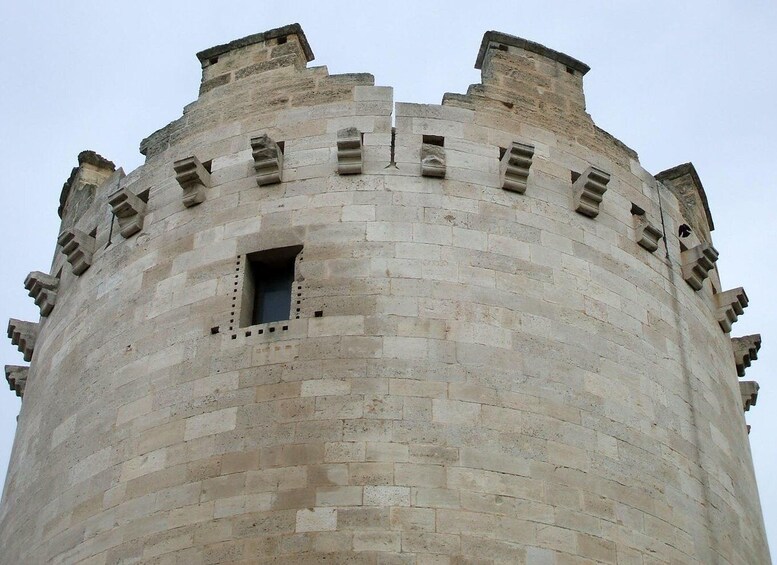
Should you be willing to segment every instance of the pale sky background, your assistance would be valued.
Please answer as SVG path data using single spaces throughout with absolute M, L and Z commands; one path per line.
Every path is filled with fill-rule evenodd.
M 130 172 L 143 162 L 137 146 L 142 138 L 180 116 L 183 106 L 196 99 L 201 73 L 195 53 L 211 46 L 293 22 L 301 23 L 317 59 L 310 65 L 327 65 L 331 73 L 371 72 L 379 85 L 394 87 L 395 102 L 440 103 L 444 92 L 463 92 L 480 78 L 473 65 L 484 32 L 493 29 L 533 40 L 585 62 L 593 68 L 584 79 L 588 110 L 597 124 L 638 152 L 643 166 L 652 173 L 692 160 L 705 186 L 715 224 L 714 244 L 721 254 L 718 263 L 724 289 L 744 286 L 751 304 L 734 327 L 733 335 L 762 334 L 765 345 L 745 378 L 762 384 L 757 404 L 746 416 L 752 427 L 750 439 L 773 556 L 777 554 L 777 461 L 772 443 L 777 429 L 777 302 L 771 293 L 777 264 L 777 249 L 771 229 L 777 209 L 776 175 L 777 89 L 777 3 L 770 0 L 728 1 L 590 1 L 424 2 L 194 1 L 0 1 L 0 158 L 0 223 L 4 233 L 0 243 L 0 321 L 15 318 L 37 320 L 40 313 L 22 286 L 28 271 L 49 269 L 59 225 L 57 210 L 60 191 L 80 151 L 91 148 Z M 0 382 L 0 483 L 4 480 L 20 401 Z M 0 339 L 0 363 L 25 364 L 9 339 Z

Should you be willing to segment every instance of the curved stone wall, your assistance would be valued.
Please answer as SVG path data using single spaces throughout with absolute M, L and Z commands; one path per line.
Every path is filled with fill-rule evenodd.
M 730 338 L 726 332 L 747 301 L 743 291 L 720 288 L 706 198 L 692 166 L 666 172 L 659 181 L 641 168 L 635 153 L 595 126 L 586 113 L 581 79 L 589 67 L 565 55 L 511 36 L 488 32 L 477 60 L 484 78 L 465 95 L 447 93 L 441 105 L 393 104 L 391 88 L 374 86 L 371 75 L 329 75 L 324 67 L 307 68 L 313 53 L 298 26 L 288 26 L 199 53 L 203 68 L 202 92 L 180 118 L 141 142 L 147 163 L 128 175 L 95 154 L 83 155 L 62 196 L 63 229 L 49 278 L 41 272 L 30 283 L 49 313 L 34 327 L 18 325 L 19 337 L 33 353 L 0 518 L 1 563 L 320 563 L 440 565 L 502 563 L 765 563 L 769 561 Z M 251 326 L 250 265 L 254 254 L 301 245 L 296 256 L 289 319 Z M 678 238 L 683 223 L 692 233 Z

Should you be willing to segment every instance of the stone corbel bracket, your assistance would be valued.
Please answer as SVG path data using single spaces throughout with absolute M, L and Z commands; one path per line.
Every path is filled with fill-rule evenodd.
M 528 177 L 532 163 L 535 148 L 531 145 L 513 142 L 502 157 L 500 164 L 501 185 L 503 189 L 519 193 L 524 194 L 527 188 Z
M 39 271 L 35 271 L 28 274 L 24 282 L 25 289 L 29 291 L 29 296 L 33 298 L 35 303 L 40 309 L 41 316 L 47 317 L 55 306 L 59 282 L 58 278 Z
M 715 299 L 717 307 L 717 319 L 722 330 L 727 333 L 731 331 L 733 323 L 738 320 L 738 316 L 743 314 L 744 309 L 748 304 L 748 299 L 742 286 L 715 295 Z
M 133 193 L 126 186 L 110 195 L 108 202 L 111 207 L 113 213 L 118 220 L 121 235 L 126 239 L 137 233 L 142 229 L 146 210 L 146 203 Z
M 30 362 L 33 355 L 36 341 L 38 336 L 39 328 L 39 324 L 34 322 L 23 321 L 16 319 L 10 319 L 8 325 L 7 334 L 13 345 L 17 346 L 18 350 L 23 353 L 23 357 L 25 361 Z
M 753 334 L 741 337 L 731 338 L 733 352 L 735 359 L 735 363 L 738 377 L 745 377 L 745 370 L 750 366 L 752 361 L 757 359 L 757 353 L 759 350 L 762 342 L 760 334 Z
M 440 178 L 444 178 L 446 174 L 446 169 L 445 150 L 443 146 L 436 145 L 428 143 L 422 143 L 421 150 L 421 170 L 422 176 Z
M 29 368 L 25 366 L 7 365 L 5 367 L 5 376 L 11 391 L 15 392 L 17 397 L 23 397 L 26 385 Z
M 636 224 L 636 238 L 638 245 L 652 253 L 658 248 L 658 243 L 663 236 L 663 232 L 651 223 L 647 218 L 645 210 L 633 203 L 631 211 L 635 218 Z
M 716 249 L 711 244 L 703 243 L 702 244 L 682 252 L 681 253 L 681 269 L 683 278 L 693 289 L 697 291 L 701 289 L 704 281 L 717 260 L 719 255 Z
M 59 234 L 58 243 L 62 248 L 63 253 L 67 256 L 67 260 L 71 263 L 73 272 L 75 275 L 79 276 L 91 266 L 96 244 L 95 238 L 77 229 L 68 229 Z
M 573 184 L 575 211 L 583 215 L 593 218 L 599 214 L 599 207 L 607 188 L 610 178 L 609 174 L 595 167 L 588 167 L 575 181 Z
M 206 198 L 206 194 L 205 189 L 211 187 L 211 178 L 210 174 L 197 157 L 191 156 L 186 158 L 175 161 L 173 167 L 176 174 L 176 180 L 183 190 L 183 204 L 187 207 L 191 207 L 202 203 Z
M 759 388 L 760 388 L 757 382 L 753 381 L 740 381 L 739 384 L 740 392 L 744 411 L 749 411 L 750 407 L 756 405 Z
M 283 153 L 279 144 L 267 135 L 263 134 L 250 140 L 251 145 L 257 184 L 261 186 L 280 183 L 282 181 L 283 161 Z
M 362 169 L 363 155 L 362 136 L 361 132 L 355 127 L 340 129 L 337 133 L 337 154 L 338 166 L 337 170 L 339 175 L 362 174 Z

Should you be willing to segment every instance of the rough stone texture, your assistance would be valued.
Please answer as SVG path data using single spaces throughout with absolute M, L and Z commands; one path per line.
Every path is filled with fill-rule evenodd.
M 34 271 L 29 273 L 25 279 L 24 284 L 25 289 L 29 291 L 29 296 L 33 298 L 36 304 L 40 309 L 41 316 L 45 317 L 49 315 L 56 303 L 57 292 L 59 284 L 59 278 L 38 271 Z
M 732 338 L 732 347 L 735 358 L 735 363 L 737 371 L 737 375 L 741 377 L 745 376 L 745 371 L 751 364 L 753 360 L 757 360 L 757 354 L 760 349 L 762 341 L 760 334 L 753 334 L 747 336 Z
M 324 67 L 308 68 L 304 33 L 259 34 L 200 54 L 205 88 L 179 119 L 142 141 L 145 164 L 125 177 L 109 174 L 71 227 L 97 236 L 91 270 L 77 278 L 58 251 L 51 272 L 62 271 L 56 308 L 42 320 L 0 511 L 0 563 L 259 563 L 405 565 L 624 563 L 769 563 L 730 338 L 718 327 L 747 302 L 742 289 L 722 294 L 716 265 L 698 292 L 683 281 L 678 225 L 694 223 L 672 191 L 641 168 L 634 152 L 595 126 L 585 111 L 582 63 L 530 42 L 488 34 L 478 59 L 483 82 L 436 105 L 393 104 L 391 88 L 373 86 L 370 75 L 329 76 Z M 297 246 L 291 320 L 240 328 L 248 253 Z M 151 187 L 141 233 L 109 244 L 108 197 L 124 186 Z M 607 196 L 594 221 L 576 213 L 570 173 L 591 167 L 610 173 Z M 517 141 L 534 146 L 530 189 L 523 195 L 501 189 L 499 149 Z M 283 180 L 266 190 L 257 188 L 250 140 L 264 134 L 284 142 Z M 173 163 L 192 154 L 211 166 L 207 199 L 192 209 L 183 203 Z M 353 126 L 363 133 L 362 175 L 337 175 L 337 131 Z M 650 253 L 636 242 L 632 203 L 665 226 L 666 253 Z M 444 137 L 445 178 L 425 178 L 418 167 L 424 136 Z M 706 240 L 698 233 L 686 239 L 688 249 Z

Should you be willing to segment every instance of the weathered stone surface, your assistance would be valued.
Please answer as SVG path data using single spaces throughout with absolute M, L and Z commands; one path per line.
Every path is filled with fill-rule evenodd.
M 25 361 L 31 361 L 34 352 L 39 330 L 39 324 L 33 322 L 23 321 L 16 319 L 10 319 L 7 328 L 7 334 L 13 345 L 17 346 L 18 350 L 22 353 Z
M 696 293 L 683 279 L 680 243 L 673 233 L 655 256 L 645 252 L 662 236 L 647 227 L 688 223 L 677 195 L 641 168 L 635 152 L 595 126 L 586 112 L 580 61 L 523 40 L 490 32 L 478 60 L 482 82 L 440 104 L 393 104 L 391 88 L 373 86 L 369 75 L 329 76 L 325 67 L 306 68 L 306 42 L 297 28 L 260 34 L 201 53 L 203 92 L 182 117 L 143 140 L 146 162 L 123 181 L 118 170 L 82 194 L 77 215 L 72 194 L 60 230 L 95 234 L 90 275 L 76 279 L 63 270 L 55 309 L 30 347 L 38 325 L 18 322 L 16 339 L 33 358 L 0 513 L 0 563 L 230 563 L 410 565 L 521 563 L 767 563 L 769 558 L 747 441 L 743 409 L 754 396 L 738 397 L 732 377 L 732 343 L 725 331 L 747 302 L 742 290 L 721 293 L 715 269 L 705 290 Z M 140 234 L 128 240 L 111 231 L 110 197 L 123 186 L 153 187 Z M 361 175 L 338 175 L 337 133 L 350 127 L 361 133 Z M 498 152 L 516 141 L 535 147 L 530 166 L 502 172 Z M 579 215 L 570 193 L 570 176 L 592 164 L 609 176 L 589 169 L 579 196 L 598 221 Z M 255 151 L 268 150 L 273 187 L 258 190 Z M 280 304 L 290 318 L 253 324 L 255 308 Z M 192 201 L 207 193 L 206 205 L 185 210 L 177 179 L 195 184 Z M 504 190 L 502 174 L 530 186 L 521 197 Z M 209 159 L 206 166 L 192 160 L 178 172 L 170 163 L 187 154 Z M 50 273 L 60 273 L 69 257 L 57 252 Z M 283 153 L 275 142 L 251 143 L 266 134 L 283 141 Z M 274 303 L 265 292 L 272 284 L 285 301 Z M 684 245 L 711 242 L 691 233 Z M 418 166 L 424 144 L 426 170 Z
M 176 180 L 183 191 L 183 202 L 185 207 L 193 207 L 205 201 L 206 197 L 206 189 L 210 187 L 210 174 L 196 156 L 193 156 L 175 161 L 173 165 L 176 175 Z
M 6 365 L 5 368 L 5 373 L 6 379 L 11 391 L 15 392 L 17 397 L 23 397 L 26 385 L 28 372 L 29 368 L 24 366 Z
M 440 146 L 427 143 L 423 143 L 421 147 L 421 172 L 422 176 L 441 178 L 445 177 L 446 171 L 445 148 Z
M 714 267 L 719 255 L 716 249 L 710 244 L 703 243 L 685 251 L 681 252 L 682 272 L 683 279 L 696 291 L 702 288 L 703 282 L 709 275 L 709 271 Z
M 257 184 L 261 186 L 280 183 L 282 181 L 283 165 L 283 153 L 278 143 L 264 133 L 263 135 L 251 139 L 251 145 Z
M 362 135 L 356 127 L 350 127 L 339 130 L 337 134 L 337 147 L 338 173 L 342 175 L 359 174 L 362 172 L 362 155 L 363 151 L 362 146 Z
M 41 316 L 46 317 L 51 313 L 56 303 L 57 293 L 59 285 L 59 278 L 38 271 L 34 271 L 29 273 L 25 279 L 24 286 L 29 292 L 29 296 L 33 298 L 36 304 L 40 309 Z
M 78 229 L 73 228 L 62 232 L 59 234 L 57 243 L 61 246 L 63 252 L 72 266 L 73 273 L 78 276 L 82 274 L 91 266 L 95 249 L 95 238 Z
M 760 349 L 762 341 L 759 333 L 746 336 L 731 338 L 733 353 L 734 351 L 735 364 L 737 371 L 737 375 L 741 377 L 745 376 L 745 369 L 749 367 L 752 361 L 757 359 L 757 353 Z
M 739 384 L 740 392 L 744 411 L 749 411 L 750 407 L 756 405 L 759 388 L 760 388 L 757 382 L 753 381 L 740 381 Z
M 531 145 L 513 142 L 502 157 L 500 164 L 501 184 L 503 189 L 523 194 L 526 190 L 527 186 L 527 181 L 534 153 L 534 147 Z
M 594 167 L 589 167 L 577 178 L 573 184 L 574 199 L 575 211 L 586 216 L 593 218 L 599 214 L 599 207 L 607 188 L 610 178 L 609 174 Z
M 108 203 L 111 207 L 113 213 L 118 221 L 121 235 L 125 238 L 131 237 L 142 229 L 146 210 L 146 203 L 137 196 L 128 187 L 124 187 L 109 196 Z
M 733 323 L 738 320 L 738 316 L 743 314 L 744 310 L 748 305 L 748 299 L 743 288 L 739 287 L 734 289 L 715 294 L 715 300 L 717 307 L 717 319 L 722 330 L 727 333 L 731 331 Z

